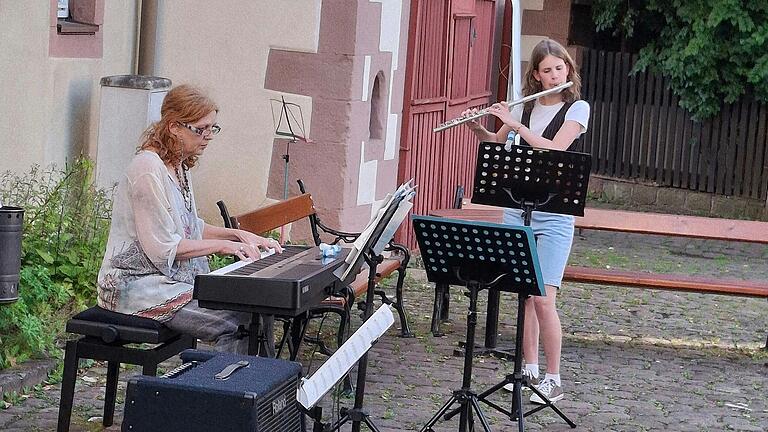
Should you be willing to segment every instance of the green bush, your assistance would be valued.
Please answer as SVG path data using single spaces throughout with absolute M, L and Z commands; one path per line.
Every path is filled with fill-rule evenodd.
M 80 158 L 62 170 L 55 167 L 44 169 L 34 165 L 27 174 L 19 175 L 7 172 L 0 175 L 0 195 L 4 204 L 21 207 L 25 210 L 22 246 L 22 268 L 18 302 L 0 307 L 0 369 L 6 368 L 29 358 L 42 355 L 53 348 L 56 337 L 62 333 L 65 321 L 73 312 L 95 303 L 96 293 L 95 286 L 108 235 L 111 207 L 111 192 L 97 189 L 93 183 L 93 163 L 85 158 Z
M 768 2 L 740 0 L 594 0 L 592 4 L 594 21 L 598 31 L 607 31 L 616 36 L 631 40 L 640 47 L 639 60 L 635 66 L 636 71 L 650 70 L 669 78 L 672 91 L 680 98 L 680 105 L 699 119 L 708 118 L 718 114 L 724 103 L 731 104 L 747 94 L 762 103 L 768 103 Z

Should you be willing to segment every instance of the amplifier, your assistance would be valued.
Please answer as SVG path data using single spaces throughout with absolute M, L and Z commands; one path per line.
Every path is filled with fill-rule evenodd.
M 182 365 L 160 377 L 140 376 L 133 377 L 128 381 L 122 432 L 176 431 L 287 432 L 303 432 L 303 416 L 296 401 L 297 389 L 301 379 L 302 369 L 299 363 L 278 359 L 194 350 L 187 350 L 181 353 Z

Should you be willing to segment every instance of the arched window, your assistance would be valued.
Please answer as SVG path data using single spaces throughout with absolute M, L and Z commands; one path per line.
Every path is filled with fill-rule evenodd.
M 384 76 L 382 72 L 378 72 L 374 81 L 371 97 L 371 105 L 369 125 L 369 135 L 370 139 L 383 139 L 385 134 L 384 130 L 386 122 L 386 92 L 382 88 L 384 85 Z

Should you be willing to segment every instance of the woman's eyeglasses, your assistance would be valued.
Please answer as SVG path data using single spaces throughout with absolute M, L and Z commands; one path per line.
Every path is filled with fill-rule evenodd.
M 200 128 L 184 123 L 180 122 L 178 123 L 194 133 L 200 136 L 205 137 L 218 134 L 221 130 L 221 126 L 217 124 L 214 124 L 209 127 L 205 128 Z

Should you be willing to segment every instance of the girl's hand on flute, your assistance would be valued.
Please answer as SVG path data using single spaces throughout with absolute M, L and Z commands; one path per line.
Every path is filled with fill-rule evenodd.
M 468 121 L 464 123 L 470 130 L 475 131 L 479 131 L 482 127 L 478 121 L 474 119 Z M 465 117 L 476 113 L 479 111 L 475 108 L 465 110 L 461 113 L 461 117 Z
M 494 115 L 498 118 L 504 123 L 510 127 L 516 132 L 519 130 L 522 124 L 514 119 L 508 106 L 507 102 L 500 102 L 492 105 L 489 109 L 490 114 Z

